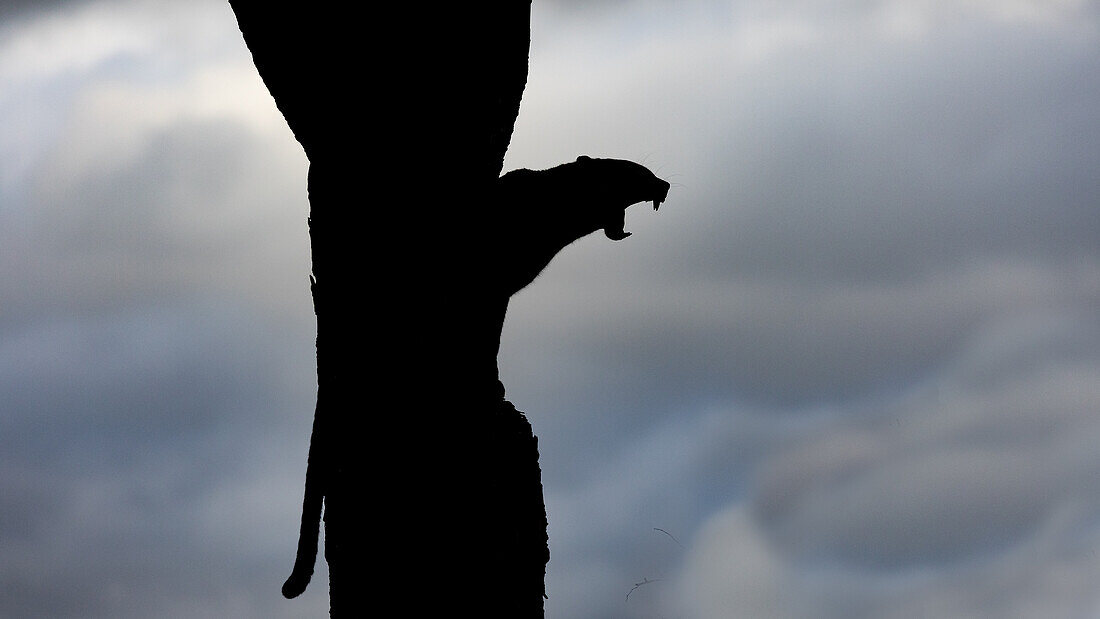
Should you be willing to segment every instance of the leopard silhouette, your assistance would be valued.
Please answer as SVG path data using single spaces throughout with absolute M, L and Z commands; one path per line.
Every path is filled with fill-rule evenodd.
M 500 177 L 479 216 L 485 218 L 486 238 L 478 239 L 477 247 L 470 250 L 484 252 L 485 280 L 490 282 L 488 293 L 508 298 L 534 281 L 560 251 L 580 238 L 602 229 L 608 239 L 620 241 L 630 236 L 624 229 L 626 207 L 643 202 L 652 202 L 655 211 L 666 200 L 670 185 L 643 166 L 627 160 L 596 158 L 582 155 L 574 161 L 543 170 L 516 169 Z M 327 440 L 319 403 L 308 459 L 302 517 L 296 560 L 291 574 L 282 587 L 282 594 L 290 599 L 304 592 L 314 572 L 323 502 Z

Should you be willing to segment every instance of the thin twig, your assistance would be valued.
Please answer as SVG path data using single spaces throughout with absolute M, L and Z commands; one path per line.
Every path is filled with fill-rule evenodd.
M 636 589 L 644 585 L 656 582 L 662 581 L 664 579 L 655 579 L 651 580 L 645 577 L 644 577 L 642 582 L 635 583 L 631 590 L 630 590 L 626 596 L 626 601 L 630 600 L 629 599 L 629 595 Z
M 673 540 L 676 544 L 682 547 L 682 544 L 672 534 L 665 530 L 661 528 L 654 527 L 653 529 L 663 533 Z

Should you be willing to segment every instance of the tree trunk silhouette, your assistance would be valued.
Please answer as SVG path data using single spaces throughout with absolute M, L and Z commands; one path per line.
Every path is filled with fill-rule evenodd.
M 230 0 L 258 69 L 308 157 L 313 300 L 317 317 L 318 398 L 310 451 L 298 555 L 282 593 L 293 598 L 308 585 L 313 569 L 323 499 L 332 616 L 360 616 L 382 601 L 402 615 L 433 616 L 469 611 L 483 617 L 542 617 L 548 545 L 537 444 L 528 420 L 505 399 L 495 363 L 509 296 L 530 283 L 563 247 L 601 228 L 609 240 L 625 240 L 625 208 L 649 200 L 656 209 L 667 196 L 669 185 L 635 162 L 585 157 L 543 171 L 517 170 L 499 176 L 526 82 L 530 29 L 529 0 L 372 8 L 367 18 L 341 12 L 341 6 L 316 5 L 290 10 L 271 9 L 255 0 Z
M 386 605 L 385 614 L 433 616 L 469 611 L 481 616 L 542 617 L 547 541 L 537 444 L 526 418 L 504 400 L 495 361 L 508 296 L 488 274 L 497 260 L 486 236 L 494 233 L 489 209 L 527 77 L 530 1 L 413 4 L 399 7 L 309 3 L 290 9 L 256 0 L 229 0 L 259 72 L 308 157 L 313 296 L 317 318 L 318 399 L 309 465 L 315 499 L 324 496 L 325 556 L 329 564 L 331 616 L 359 616 Z

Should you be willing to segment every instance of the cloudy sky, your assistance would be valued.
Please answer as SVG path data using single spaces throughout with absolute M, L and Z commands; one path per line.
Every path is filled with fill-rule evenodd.
M 628 214 L 629 241 L 584 238 L 511 302 L 500 359 L 509 398 L 528 414 L 540 439 L 551 538 L 547 614 L 550 619 L 655 618 L 1100 617 L 1100 164 L 1100 2 L 1085 0 L 808 0 L 551 2 L 535 0 L 530 78 L 506 167 L 544 168 L 586 153 L 641 161 L 675 184 L 665 208 Z M 325 587 L 286 602 L 277 591 L 292 565 L 315 385 L 304 157 L 259 80 L 226 3 L 214 0 L 7 1 L 0 13 L 0 617 L 326 617 Z

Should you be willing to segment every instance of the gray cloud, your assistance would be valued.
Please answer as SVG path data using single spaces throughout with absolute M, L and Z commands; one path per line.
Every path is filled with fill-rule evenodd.
M 953 12 L 932 2 L 925 9 L 902 2 L 859 4 L 859 12 L 840 10 L 828 21 L 794 9 L 785 19 L 770 15 L 744 17 L 727 31 L 703 30 L 690 49 L 671 47 L 676 31 L 581 72 L 579 50 L 559 58 L 532 87 L 560 99 L 545 113 L 536 101 L 518 129 L 514 158 L 525 158 L 522 141 L 530 124 L 536 140 L 554 147 L 604 151 L 599 142 L 628 148 L 626 156 L 656 155 L 658 167 L 691 176 L 673 178 L 688 185 L 673 193 L 693 215 L 678 222 L 670 248 L 702 246 L 708 249 L 688 265 L 655 251 L 650 267 L 672 269 L 677 277 L 700 275 L 700 266 L 722 278 L 732 272 L 820 281 L 904 280 L 981 255 L 1058 258 L 1082 252 L 1095 255 L 1097 185 L 1092 179 L 1097 160 L 1096 84 L 1097 59 L 1089 24 L 1005 21 Z M 902 39 L 867 16 L 889 7 L 908 10 L 940 26 Z M 590 77 L 606 66 L 607 76 Z
M 86 617 L 300 616 L 324 614 L 327 602 L 323 587 L 290 604 L 277 591 L 292 561 L 314 390 L 312 317 L 306 280 L 304 159 L 255 76 L 226 5 L 205 2 L 167 22 L 154 5 L 88 3 L 75 13 L 59 11 L 27 18 L 0 47 L 0 108 L 19 121 L 0 130 L 0 150 L 5 160 L 0 219 L 0 291 L 5 307 L 0 322 L 0 491 L 0 579 L 4 592 L 0 615 Z M 35 46 L 36 36 L 55 44 Z
M 552 556 L 573 574 L 548 577 L 578 596 L 557 605 L 559 616 L 647 616 L 684 610 L 661 585 L 647 586 L 648 607 L 625 608 L 612 593 L 671 568 L 675 560 L 632 536 L 669 521 L 692 532 L 725 500 L 737 537 L 703 537 L 685 560 L 682 585 L 705 604 L 686 606 L 702 617 L 743 616 L 991 616 L 1051 612 L 1065 616 L 1088 604 L 1086 577 L 1076 578 L 1064 602 L 1043 588 L 1044 570 L 1093 573 L 1089 563 L 1059 549 L 1092 534 L 1086 525 L 1050 532 L 1076 501 L 1087 523 L 1093 500 L 1081 494 L 1092 465 L 1076 463 L 1065 436 L 1096 436 L 1079 399 L 1090 393 L 1089 354 L 1099 297 L 1095 168 L 1095 6 L 1079 5 L 885 2 L 838 7 L 815 2 L 785 12 L 750 3 L 699 25 L 700 4 L 674 13 L 635 4 L 629 20 L 562 28 L 552 52 L 535 44 L 530 82 L 508 167 L 540 167 L 584 153 L 642 159 L 679 184 L 661 213 L 631 212 L 632 239 L 619 245 L 586 238 L 557 259 L 539 281 L 512 301 L 501 358 L 505 385 L 541 432 L 547 488 L 579 488 L 549 500 L 551 514 L 598 537 L 552 536 Z M 911 430 L 914 415 L 897 396 L 934 383 L 939 394 L 912 406 L 938 410 L 952 380 L 967 384 L 968 399 L 985 399 L 969 427 L 951 423 L 903 451 L 889 436 L 896 420 Z M 697 441 L 698 468 L 667 466 L 681 454 L 666 425 L 692 425 L 703 411 L 731 408 L 769 418 L 762 435 L 746 430 L 745 412 L 731 412 L 714 457 Z M 804 476 L 795 505 L 770 502 L 771 489 L 743 498 L 746 474 L 780 467 L 786 459 Z M 814 431 L 832 438 L 840 469 L 836 479 L 797 463 L 801 448 L 783 446 Z M 639 460 L 680 472 L 651 493 L 623 496 L 638 477 L 662 478 L 651 469 L 617 459 L 632 444 Z M 602 47 L 621 28 L 646 31 L 645 44 Z M 869 438 L 832 423 L 872 423 Z M 1043 365 L 1066 368 L 1060 378 L 1036 376 Z M 1000 421 L 980 421 L 983 410 L 1005 407 Z M 1045 553 L 1039 567 L 1027 567 L 1027 552 Z M 756 445 L 731 438 L 740 432 L 759 440 Z M 974 404 L 956 401 L 953 414 Z
M 23 18 L 34 17 L 42 13 L 54 12 L 63 9 L 67 9 L 78 3 L 78 0 L 11 0 L 4 3 L 0 9 L 0 15 L 9 18 Z
M 1100 141 L 1093 88 L 1097 57 L 1087 26 L 980 19 L 964 15 L 918 38 L 899 38 L 863 24 L 867 17 L 855 11 L 844 20 L 820 22 L 794 12 L 804 26 L 789 26 L 752 47 L 705 31 L 689 56 L 668 44 L 630 50 L 628 60 L 607 61 L 608 73 L 595 80 L 575 66 L 544 67 L 541 87 L 535 64 L 530 115 L 520 121 L 511 157 L 528 166 L 525 137 L 567 158 L 577 151 L 651 158 L 685 184 L 660 214 L 631 213 L 627 226 L 638 234 L 618 246 L 589 238 L 558 259 L 537 285 L 514 300 L 511 321 L 526 321 L 512 332 L 555 329 L 554 337 L 516 345 L 511 363 L 536 363 L 541 351 L 553 360 L 572 350 L 592 355 L 582 366 L 592 371 L 565 393 L 612 391 L 634 409 L 678 393 L 706 399 L 734 397 L 781 405 L 850 397 L 896 386 L 950 355 L 958 338 L 1005 308 L 1053 302 L 1096 306 L 1098 224 L 1095 144 Z M 771 32 L 772 20 L 733 32 Z M 706 60 L 706 80 L 699 76 L 698 57 Z M 610 154 L 600 142 L 626 149 Z M 597 91 L 588 82 L 614 85 Z
M 794 3 L 605 3 L 596 11 L 536 4 L 531 76 L 507 167 L 544 167 L 585 154 L 636 158 L 678 183 L 662 212 L 630 211 L 630 241 L 582 240 L 512 302 L 500 357 L 510 398 L 529 413 L 539 435 L 551 528 L 548 617 L 727 616 L 732 607 L 750 616 L 1081 616 L 1098 572 L 1094 452 L 1100 263 L 1097 253 L 1097 14 L 1095 2 L 827 2 Z M 292 556 L 314 378 L 303 157 L 254 74 L 225 3 L 175 4 L 93 3 L 11 22 L 0 52 L 0 114 L 20 120 L 0 128 L 0 332 L 0 539 L 1 614 L 65 616 L 323 616 L 323 586 L 302 602 L 283 602 L 275 591 Z M 642 577 L 661 580 L 623 597 Z M 652 528 L 675 532 L 683 549 Z
M 299 362 L 278 336 L 223 306 L 183 311 L 147 311 L 98 324 L 95 320 L 37 326 L 38 332 L 8 334 L 0 351 L 0 397 L 6 404 L 1 426 L 4 479 L 4 569 L 0 573 L 5 585 L 4 612 L 19 616 L 185 616 L 186 611 L 262 616 L 293 556 L 293 534 L 312 395 L 308 373 L 293 372 L 305 381 L 285 382 L 279 378 Z M 294 616 L 293 607 L 271 608 L 273 616 Z M 306 603 L 323 612 L 323 595 Z M 284 435 L 298 438 L 289 445 Z
M 705 596 L 695 612 L 704 617 L 726 617 L 735 600 L 721 595 L 756 595 L 767 591 L 768 616 L 1031 616 L 1045 605 L 1057 616 L 1067 616 L 1094 603 L 1091 584 L 1100 568 L 1095 558 L 1100 500 L 1092 483 L 1100 463 L 1089 447 L 1100 428 L 1093 414 L 1100 403 L 1097 325 L 1093 317 L 1065 316 L 1058 320 L 1042 317 L 1040 329 L 1028 330 L 1035 317 L 1019 317 L 976 336 L 938 378 L 900 397 L 853 410 L 786 448 L 775 450 L 762 462 L 746 504 L 738 503 L 713 521 L 688 560 L 685 579 L 710 579 L 705 585 L 685 581 L 682 585 Z M 744 548 L 756 549 L 758 567 L 731 572 L 719 563 Z M 1061 579 L 1058 599 L 1043 591 L 1048 573 L 1081 570 L 1093 576 Z M 995 383 L 987 381 L 989 368 L 1015 366 Z M 818 580 L 821 586 L 797 587 L 804 578 Z M 799 590 L 781 603 L 770 596 Z M 1005 347 L 1004 328 L 1009 329 L 1015 343 Z

